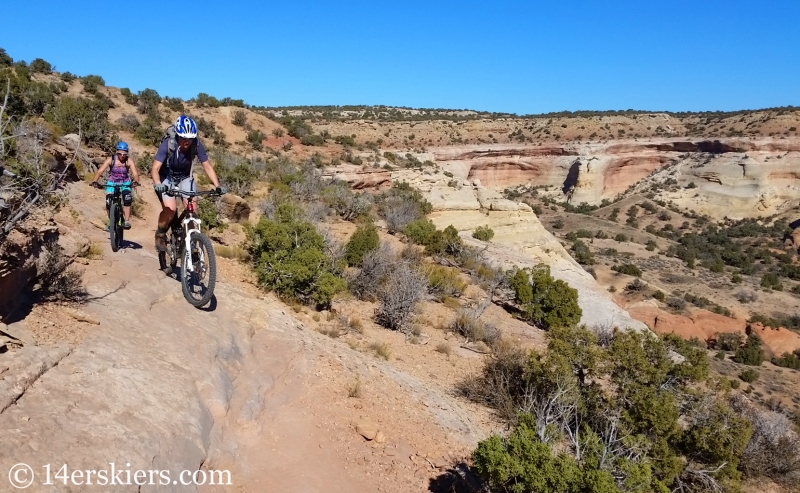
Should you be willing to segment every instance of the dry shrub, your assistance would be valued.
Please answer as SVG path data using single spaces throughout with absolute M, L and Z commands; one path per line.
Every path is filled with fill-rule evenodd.
M 33 294 L 38 300 L 45 301 L 53 300 L 70 301 L 83 301 L 88 295 L 83 284 L 83 273 L 77 270 L 71 266 L 72 259 L 65 255 L 62 247 L 56 241 L 47 241 L 37 264 L 37 272 Z
M 453 310 L 457 310 L 461 308 L 461 306 L 457 299 L 454 298 L 449 296 L 444 296 L 442 300 L 442 302 L 444 306 Z
M 399 261 L 394 264 L 378 294 L 379 306 L 376 312 L 376 320 L 380 325 L 393 330 L 404 330 L 408 324 L 417 304 L 424 299 L 427 293 L 427 279 L 406 261 Z
M 525 368 L 528 356 L 525 352 L 517 348 L 511 347 L 501 351 L 496 351 L 493 356 L 487 363 L 481 373 L 466 380 L 459 385 L 459 389 L 462 394 L 471 400 L 496 409 L 501 417 L 510 420 L 516 417 L 521 402 L 527 390 L 528 385 L 525 379 Z
M 742 457 L 740 466 L 745 473 L 751 477 L 766 476 L 780 482 L 797 484 L 800 474 L 800 437 L 793 429 L 793 424 L 789 418 L 777 412 L 760 410 L 745 397 L 737 394 L 730 401 L 731 407 L 752 424 L 752 435 Z
M 369 349 L 375 352 L 377 356 L 378 356 L 386 360 L 390 358 L 391 351 L 388 343 L 376 341 L 370 344 Z
M 103 253 L 101 248 L 97 242 L 91 242 L 80 252 L 79 256 L 83 258 L 90 259 L 98 259 L 103 257 Z
M 381 286 L 391 271 L 392 267 L 395 262 L 395 258 L 390 245 L 383 243 L 380 248 L 367 252 L 364 256 L 361 268 L 356 275 L 352 276 L 348 279 L 348 285 L 351 291 L 357 298 L 367 301 L 373 301 L 376 299 Z
M 133 200 L 131 206 L 131 214 L 135 217 L 141 219 L 146 219 L 146 215 L 147 207 L 146 203 L 139 194 L 133 194 Z
M 446 297 L 453 298 L 460 297 L 464 292 L 468 284 L 460 278 L 458 270 L 449 267 L 438 265 L 428 265 L 424 270 L 427 277 L 429 285 L 428 289 L 430 294 L 438 301 L 443 301 Z
M 348 388 L 348 397 L 353 398 L 358 398 L 362 397 L 363 393 L 362 384 L 358 375 L 355 380 Z
M 317 330 L 322 334 L 335 339 L 339 337 L 343 334 L 340 328 L 333 326 L 327 327 L 321 327 Z
M 445 343 L 441 343 L 436 346 L 436 351 L 445 355 L 450 356 L 452 353 L 452 348 L 449 344 Z
M 735 296 L 737 300 L 741 303 L 747 303 L 754 302 L 758 300 L 758 295 L 754 291 L 742 289 L 737 292 Z
M 493 325 L 485 323 L 477 318 L 473 312 L 466 310 L 460 310 L 457 314 L 452 323 L 448 326 L 448 330 L 464 337 L 471 342 L 484 342 L 490 347 L 494 348 L 497 343 L 501 340 L 502 336 L 500 329 Z
M 486 325 L 467 311 L 460 311 L 447 329 L 460 335 L 473 342 L 485 340 L 486 334 Z
M 217 256 L 225 258 L 230 259 L 241 261 L 246 261 L 249 259 L 249 255 L 247 251 L 238 246 L 215 245 L 214 249 Z
M 359 318 L 355 317 L 354 318 L 350 318 L 348 324 L 349 329 L 350 329 L 360 334 L 364 334 L 364 326 L 362 322 Z
M 383 213 L 388 229 L 392 233 L 402 231 L 406 225 L 422 216 L 419 205 L 414 201 L 400 199 L 396 197 L 387 198 L 387 203 Z
M 424 249 L 416 245 L 412 244 L 406 244 L 406 246 L 401 250 L 400 257 L 405 260 L 409 262 L 413 265 L 417 265 L 421 263 L 424 257 Z

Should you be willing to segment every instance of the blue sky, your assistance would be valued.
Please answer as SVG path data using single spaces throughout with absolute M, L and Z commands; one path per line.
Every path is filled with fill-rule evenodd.
M 175 2 L 138 1 L 128 2 L 86 0 L 78 1 L 5 2 L 0 43 L 15 60 L 42 57 L 61 71 L 102 75 L 108 84 L 137 91 L 149 87 L 164 95 L 190 98 L 200 92 L 242 99 L 255 105 L 372 104 L 514 112 L 520 114 L 567 110 L 637 109 L 683 111 L 748 109 L 800 104 L 800 0 L 591 1 L 401 1 L 326 1 L 263 2 L 247 0 Z

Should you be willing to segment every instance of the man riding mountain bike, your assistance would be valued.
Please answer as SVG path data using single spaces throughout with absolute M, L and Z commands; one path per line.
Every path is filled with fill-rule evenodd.
M 162 205 L 162 210 L 159 216 L 157 229 L 155 235 L 155 246 L 158 251 L 166 251 L 166 232 L 172 220 L 176 213 L 177 205 L 175 197 L 164 195 L 165 191 L 173 186 L 177 186 L 181 191 L 190 192 L 196 191 L 192 170 L 192 164 L 195 156 L 199 159 L 205 172 L 216 188 L 217 193 L 223 194 L 227 191 L 220 186 L 218 178 L 208 158 L 207 152 L 197 136 L 197 126 L 193 119 L 185 115 L 180 115 L 159 147 L 154 160 L 151 173 L 154 184 L 154 189 Z M 188 201 L 184 200 L 184 207 Z
M 107 158 L 94 176 L 91 186 L 98 188 L 103 188 L 97 181 L 105 170 L 109 167 L 109 174 L 106 183 L 106 211 L 110 209 L 111 204 L 114 194 L 114 185 L 122 185 L 121 191 L 123 202 L 123 207 L 124 229 L 130 229 L 131 225 L 129 221 L 132 202 L 132 191 L 131 186 L 139 186 L 139 175 L 133 159 L 129 157 L 129 147 L 127 143 L 121 141 L 117 143 L 115 154 Z M 131 182 L 131 174 L 133 178 L 133 182 Z

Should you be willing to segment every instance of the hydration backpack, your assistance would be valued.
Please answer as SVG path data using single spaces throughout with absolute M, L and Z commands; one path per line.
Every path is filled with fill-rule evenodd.
M 174 126 L 170 125 L 165 131 L 164 135 L 161 142 L 162 143 L 166 140 L 168 140 L 168 151 L 166 160 L 164 164 L 169 165 L 169 161 L 174 155 L 178 148 L 177 137 Z M 197 147 L 198 139 L 195 137 L 189 148 L 189 156 L 192 162 L 197 155 Z

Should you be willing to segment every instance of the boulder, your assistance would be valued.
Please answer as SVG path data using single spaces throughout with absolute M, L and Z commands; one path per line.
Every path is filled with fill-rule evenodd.
M 222 198 L 220 205 L 222 211 L 225 216 L 231 220 L 236 222 L 240 222 L 248 220 L 250 212 L 250 205 L 242 198 L 233 194 L 225 194 Z

